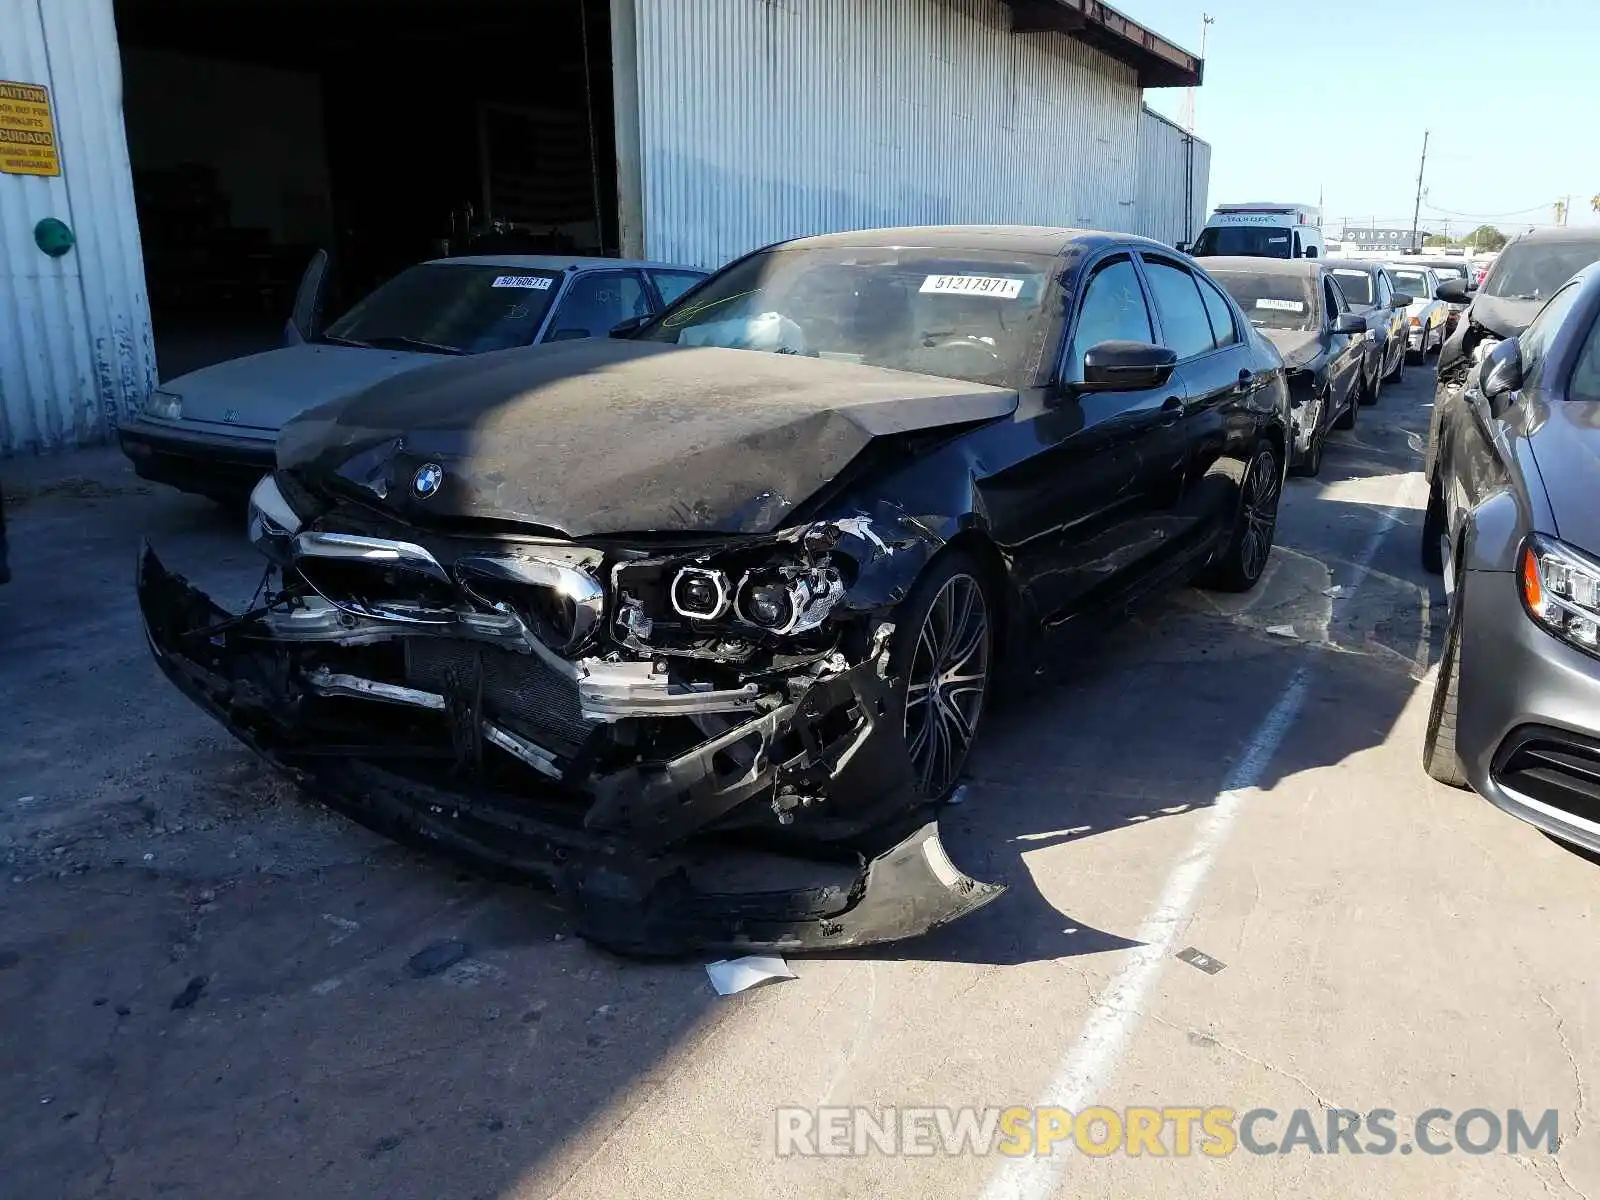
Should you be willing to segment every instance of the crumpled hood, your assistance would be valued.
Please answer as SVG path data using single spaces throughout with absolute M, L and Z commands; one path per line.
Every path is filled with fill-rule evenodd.
M 385 378 L 439 362 L 443 355 L 308 343 L 260 353 L 215 364 L 162 383 L 161 390 L 182 396 L 184 419 L 226 423 L 243 428 L 274 430 L 305 409 L 356 393 Z
M 756 533 L 777 529 L 791 510 L 836 476 L 876 438 L 1009 415 L 1019 403 L 1017 391 L 887 369 L 783 354 L 591 338 L 457 359 L 378 384 L 358 396 L 311 411 L 285 428 L 277 446 L 280 467 L 309 475 L 335 475 L 366 488 L 386 509 L 419 524 L 460 518 L 504 520 L 545 527 L 572 536 L 669 531 Z M 420 495 L 416 480 L 430 464 L 442 468 L 442 483 Z
M 1591 555 L 1600 556 L 1600 505 L 1595 504 L 1595 481 L 1600 479 L 1600 403 L 1584 401 L 1565 401 L 1548 404 L 1541 413 L 1544 418 L 1529 440 L 1556 526 L 1552 533 Z
M 1261 334 L 1279 351 L 1286 367 L 1304 367 L 1321 352 L 1321 334 L 1316 331 L 1295 331 L 1275 329 L 1260 329 Z
M 1532 321 L 1544 304 L 1544 300 L 1515 300 L 1486 296 L 1476 296 L 1472 302 L 1469 311 L 1470 319 L 1502 339 L 1519 336 Z

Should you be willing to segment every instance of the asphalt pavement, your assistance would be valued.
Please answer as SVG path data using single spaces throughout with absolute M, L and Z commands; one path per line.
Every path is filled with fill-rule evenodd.
M 628 963 L 585 946 L 547 894 L 489 882 L 377 838 L 312 804 L 266 772 L 166 684 L 149 660 L 132 601 L 132 568 L 140 535 L 220 600 L 244 601 L 260 575 L 235 513 L 140 482 L 107 453 L 7 473 L 14 579 L 0 599 L 0 1116 L 8 1196 L 63 1196 L 714 1197 L 778 1193 L 800 1197 L 1451 1197 L 1600 1195 L 1593 1068 L 1600 1046 L 1599 865 L 1420 771 L 1420 742 L 1444 612 L 1443 590 L 1417 565 L 1430 373 L 1414 369 L 1348 432 L 1333 435 L 1321 479 L 1290 481 L 1268 578 L 1247 597 L 1178 592 L 1056 666 L 1060 683 L 988 714 L 962 800 L 940 819 L 947 849 L 962 869 L 1011 889 L 974 917 L 915 943 L 789 963 L 797 977 L 720 999 L 699 963 Z M 1068 1133 L 1049 1155 L 883 1149 L 883 1128 L 947 1120 L 964 1105 L 1040 1124 L 1104 1107 L 1084 1144 Z M 1109 1132 L 1141 1109 L 1272 1110 L 1231 1153 L 1178 1152 L 1173 1123 L 1140 1153 Z M 1514 1110 L 1532 1126 L 1555 1109 L 1557 1144 L 1473 1152 Z M 1396 1113 L 1392 1147 L 1329 1135 L 1345 1111 Z M 1416 1141 L 1416 1118 L 1437 1109 L 1446 1152 Z

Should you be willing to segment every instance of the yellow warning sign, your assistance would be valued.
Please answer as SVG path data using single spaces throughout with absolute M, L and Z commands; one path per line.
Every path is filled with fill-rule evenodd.
M 38 85 L 0 81 L 0 172 L 25 175 L 58 176 L 62 172 L 47 88 Z

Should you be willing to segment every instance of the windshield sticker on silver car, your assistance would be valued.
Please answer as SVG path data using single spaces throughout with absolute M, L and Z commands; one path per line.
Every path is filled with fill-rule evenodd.
M 1023 279 L 1013 278 L 960 275 L 928 275 L 918 291 L 927 294 L 962 294 L 987 296 L 1004 299 L 1018 299 L 1024 283 Z
M 1296 300 L 1286 300 L 1271 298 L 1257 298 L 1254 302 L 1254 308 L 1297 313 L 1303 313 L 1306 309 L 1304 302 Z
M 552 282 L 551 278 L 547 276 L 503 275 L 495 278 L 492 285 L 495 288 L 513 288 L 537 290 L 548 290 Z

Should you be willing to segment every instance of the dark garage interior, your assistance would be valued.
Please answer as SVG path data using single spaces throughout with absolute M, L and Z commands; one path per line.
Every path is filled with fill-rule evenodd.
M 609 19 L 607 0 L 229 0 L 115 0 L 124 82 L 124 109 L 160 374 L 166 379 L 218 360 L 278 345 L 303 269 L 319 247 L 332 256 L 330 316 L 412 261 L 447 254 L 490 252 L 615 254 L 617 242 Z

